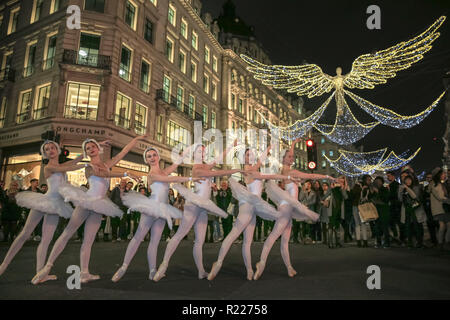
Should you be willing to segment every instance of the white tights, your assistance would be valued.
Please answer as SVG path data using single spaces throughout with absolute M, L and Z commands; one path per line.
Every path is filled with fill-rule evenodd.
M 202 250 L 205 239 L 208 221 L 207 213 L 204 209 L 192 204 L 187 204 L 184 208 L 184 213 L 179 228 L 168 244 L 166 248 L 163 260 L 164 263 L 168 264 L 172 255 L 173 255 L 181 240 L 186 236 L 194 225 L 195 237 L 195 241 L 193 251 L 194 260 L 200 276 L 206 273 L 203 264 L 203 257 Z
M 148 216 L 142 213 L 140 220 L 136 233 L 130 242 L 127 248 L 123 263 L 123 265 L 128 266 L 135 255 L 140 244 L 142 242 L 151 228 L 151 239 L 148 248 L 147 253 L 148 261 L 150 272 L 156 269 L 157 251 L 161 236 L 165 226 L 166 220 L 162 219 L 157 219 L 153 217 Z
M 245 203 L 239 206 L 239 214 L 235 223 L 231 231 L 223 241 L 220 250 L 218 258 L 218 262 L 222 263 L 225 257 L 234 241 L 238 238 L 241 233 L 244 233 L 244 241 L 242 247 L 242 253 L 245 265 L 248 271 L 252 271 L 251 256 L 250 248 L 253 240 L 253 236 L 256 223 L 256 217 L 253 211 L 252 205 L 248 203 Z
M 85 222 L 85 226 L 83 242 L 81 247 L 80 256 L 81 273 L 89 273 L 89 264 L 91 249 L 97 233 L 101 225 L 102 215 L 78 206 L 77 206 L 73 212 L 69 222 L 64 231 L 55 243 L 48 259 L 47 265 L 52 266 L 65 247 L 68 242 L 80 226 Z
M 39 271 L 44 265 L 48 248 L 58 224 L 59 216 L 55 214 L 45 214 L 39 211 L 32 209 L 29 214 L 27 220 L 23 229 L 13 242 L 4 259 L 2 265 L 5 269 L 30 237 L 32 233 L 43 217 L 44 221 L 42 228 L 42 238 L 37 249 L 36 271 Z
M 276 240 L 281 236 L 281 243 L 280 248 L 282 257 L 285 264 L 287 268 L 292 267 L 290 259 L 289 250 L 289 243 L 292 226 L 292 219 L 291 212 L 293 209 L 290 205 L 284 204 L 279 207 L 280 217 L 276 221 L 273 229 L 266 240 L 264 244 L 260 259 L 265 265 L 269 253 Z

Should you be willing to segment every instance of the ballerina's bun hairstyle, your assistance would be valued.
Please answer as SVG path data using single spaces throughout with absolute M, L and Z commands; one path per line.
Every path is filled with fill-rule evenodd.
M 147 147 L 143 154 L 144 163 L 148 164 L 147 163 L 146 156 L 148 152 L 153 150 L 153 152 L 154 150 L 157 154 L 159 158 L 160 156 L 159 150 L 154 147 Z
M 85 158 L 87 157 L 86 150 L 86 145 L 89 143 L 94 143 L 97 147 L 99 150 L 100 155 L 102 152 L 103 154 L 103 149 L 98 142 L 94 139 L 87 139 L 83 142 L 82 147 L 83 153 Z
M 41 154 L 43 159 L 48 159 L 48 158 L 45 153 L 45 149 L 44 151 L 45 145 L 52 143 L 53 144 L 54 144 L 57 150 L 59 156 L 61 154 L 61 150 L 59 145 L 55 141 L 47 140 L 41 145 L 40 152 Z

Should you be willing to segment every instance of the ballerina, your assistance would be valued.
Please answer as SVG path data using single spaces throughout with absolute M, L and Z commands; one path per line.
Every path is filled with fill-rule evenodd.
M 128 245 L 122 266 L 118 270 L 112 278 L 113 283 L 119 281 L 124 275 L 140 244 L 151 228 L 151 239 L 148 247 L 147 254 L 150 272 L 149 279 L 152 280 L 156 270 L 156 262 L 158 245 L 167 220 L 170 229 L 172 229 L 172 219 L 181 219 L 182 212 L 168 203 L 168 197 L 169 183 L 181 183 L 189 181 L 199 181 L 203 179 L 199 178 L 170 176 L 182 162 L 175 163 L 162 171 L 159 165 L 160 157 L 159 151 L 153 147 L 148 147 L 143 154 L 144 160 L 150 167 L 150 171 L 148 175 L 148 184 L 152 191 L 151 196 L 148 198 L 141 194 L 136 192 L 130 192 L 126 193 L 121 197 L 125 206 L 129 207 L 128 212 L 135 211 L 141 212 L 141 217 L 137 231 Z M 191 150 L 187 149 L 184 153 L 181 159 Z
M 255 151 L 248 148 L 245 152 L 245 161 L 244 170 L 248 174 L 244 179 L 247 189 L 234 179 L 230 178 L 230 184 L 234 198 L 239 201 L 239 213 L 236 221 L 231 231 L 224 240 L 220 249 L 218 260 L 214 263 L 211 271 L 208 276 L 208 280 L 212 280 L 216 277 L 222 266 L 223 261 L 232 244 L 242 232 L 244 235 L 244 241 L 242 247 L 242 252 L 247 272 L 247 280 L 253 280 L 253 269 L 252 269 L 250 248 L 252 243 L 254 231 L 256 223 L 256 214 L 263 219 L 273 221 L 277 219 L 278 214 L 275 208 L 274 208 L 261 198 L 264 179 L 286 179 L 288 176 L 280 175 L 264 175 L 259 172 L 260 167 L 267 155 L 271 147 L 269 146 L 260 159 L 255 163 Z
M 85 168 L 85 173 L 91 188 L 86 192 L 81 189 L 70 185 L 66 185 L 59 189 L 66 202 L 70 201 L 74 203 L 76 207 L 68 224 L 54 245 L 49 257 L 46 265 L 36 275 L 32 280 L 32 284 L 37 284 L 48 275 L 57 257 L 61 254 L 69 240 L 81 225 L 85 222 L 85 228 L 83 241 L 80 253 L 81 279 L 81 283 L 87 283 L 87 282 L 100 279 L 100 275 L 91 275 L 89 272 L 89 264 L 91 249 L 97 233 L 101 225 L 102 215 L 113 217 L 117 216 L 121 217 L 123 213 L 110 199 L 106 197 L 106 193 L 109 187 L 109 182 L 108 178 L 116 177 L 133 176 L 126 173 L 122 174 L 111 174 L 110 170 L 115 165 L 135 146 L 138 141 L 147 137 L 145 136 L 138 136 L 125 146 L 121 152 L 113 158 L 105 162 L 101 161 L 100 154 L 103 151 L 99 143 L 93 139 L 86 139 L 83 143 L 82 147 L 85 157 L 89 156 L 91 160 L 90 164 Z
M 67 219 L 71 217 L 73 209 L 69 204 L 65 203 L 58 191 L 59 187 L 65 183 L 65 172 L 81 169 L 86 164 L 76 164 L 83 159 L 80 156 L 73 160 L 60 165 L 58 161 L 61 150 L 59 146 L 56 142 L 47 140 L 41 146 L 40 150 L 43 159 L 49 159 L 48 163 L 44 168 L 44 175 L 47 181 L 49 189 L 46 194 L 26 191 L 16 194 L 16 201 L 19 206 L 31 209 L 24 227 L 21 232 L 14 241 L 8 251 L 0 267 L 0 275 L 2 275 L 12 260 L 23 246 L 43 217 L 44 221 L 42 227 L 42 238 L 37 249 L 36 260 L 36 273 L 44 266 L 47 251 L 59 221 L 59 217 Z M 56 280 L 56 276 L 52 275 L 48 275 L 40 281 L 43 282 L 50 280 Z
M 168 244 L 166 248 L 163 260 L 158 270 L 153 279 L 156 282 L 163 278 L 167 269 L 169 261 L 180 242 L 187 234 L 194 225 L 195 235 L 195 242 L 193 250 L 193 254 L 196 266 L 198 270 L 198 279 L 205 279 L 208 275 L 204 269 L 202 249 L 205 239 L 208 220 L 207 213 L 214 214 L 223 218 L 227 216 L 227 213 L 220 209 L 210 200 L 211 194 L 211 177 L 227 176 L 232 174 L 242 172 L 238 169 L 213 171 L 212 169 L 215 165 L 216 161 L 210 164 L 204 164 L 203 161 L 205 154 L 205 146 L 199 144 L 194 147 L 194 157 L 195 163 L 193 166 L 193 176 L 198 177 L 206 178 L 206 180 L 199 182 L 195 182 L 196 192 L 193 193 L 185 187 L 181 185 L 175 185 L 174 188 L 186 199 L 186 203 L 184 207 L 184 213 L 179 228 Z M 227 154 L 232 148 L 228 148 L 223 154 Z M 223 153 L 217 158 L 222 160 Z
M 254 275 L 254 280 L 258 280 L 262 274 L 265 267 L 266 261 L 269 253 L 276 240 L 281 236 L 281 254 L 287 269 L 289 277 L 294 277 L 297 273 L 291 264 L 289 252 L 289 242 L 292 225 L 292 219 L 296 219 L 302 221 L 309 220 L 318 221 L 319 215 L 301 204 L 298 200 L 298 186 L 294 179 L 334 179 L 328 176 L 317 174 L 307 174 L 291 168 L 294 161 L 294 146 L 300 141 L 300 137 L 292 143 L 291 148 L 282 155 L 282 169 L 281 174 L 288 177 L 284 181 L 286 191 L 283 190 L 272 181 L 268 181 L 266 190 L 269 198 L 277 204 L 278 210 L 278 216 L 273 229 L 264 244 L 260 259 L 256 266 L 256 271 Z

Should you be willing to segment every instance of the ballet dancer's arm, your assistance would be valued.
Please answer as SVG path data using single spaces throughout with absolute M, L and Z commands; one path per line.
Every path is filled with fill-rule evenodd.
M 315 174 L 310 174 L 301 172 L 297 170 L 291 170 L 289 173 L 290 176 L 294 178 L 305 179 L 305 180 L 310 179 L 316 180 L 319 179 L 323 179 L 334 180 L 336 179 L 332 177 L 327 175 Z
M 167 175 L 169 175 L 176 170 L 178 166 L 182 163 L 183 159 L 191 152 L 191 147 L 188 147 L 182 154 L 178 160 L 178 161 L 172 164 L 172 165 L 162 171 Z
M 75 171 L 84 168 L 89 164 L 86 163 L 81 163 L 83 164 L 71 165 L 63 165 L 56 167 L 52 167 L 46 166 L 44 170 L 48 172 L 49 173 L 62 172 Z
M 85 155 L 81 154 L 79 156 L 72 160 L 66 162 L 60 165 L 65 166 L 70 166 L 75 165 L 79 162 L 83 160 L 84 156 Z M 71 171 L 73 170 L 69 170 L 67 171 Z
M 111 159 L 105 162 L 106 166 L 109 168 L 111 168 L 116 165 L 119 161 L 123 159 L 128 152 L 132 150 L 132 148 L 136 145 L 139 140 L 142 140 L 148 137 L 148 135 L 141 135 L 143 136 L 138 136 L 136 137 L 129 143 L 123 148 L 121 152 Z
M 215 171 L 206 169 L 193 169 L 193 175 L 194 175 L 198 177 L 215 177 L 226 176 L 231 175 L 235 173 L 241 173 L 246 175 L 248 173 L 246 173 L 239 169 L 225 170 L 219 170 Z
M 171 176 L 161 175 L 152 174 L 148 176 L 150 177 L 149 178 L 152 182 L 159 181 L 157 182 L 177 183 L 181 183 L 189 181 L 196 181 L 194 182 L 200 181 L 205 179 L 201 178 L 182 177 L 178 176 Z

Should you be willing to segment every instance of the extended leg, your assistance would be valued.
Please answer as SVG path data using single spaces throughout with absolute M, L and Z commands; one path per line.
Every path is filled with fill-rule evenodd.
M 244 231 L 244 240 L 242 248 L 242 252 L 247 272 L 247 279 L 252 281 L 254 274 L 251 261 L 251 247 L 253 236 L 255 231 L 256 223 L 256 217 L 254 214 L 250 222 L 247 226 Z
M 59 220 L 59 216 L 55 214 L 46 214 L 44 218 L 44 222 L 42 228 L 42 238 L 39 245 L 37 249 L 37 255 L 36 272 L 39 272 L 44 266 L 47 255 L 48 248 L 53 238 L 55 232 L 58 225 Z M 47 280 L 55 280 L 58 278 L 54 275 L 50 275 L 45 279 L 41 281 L 44 282 Z
M 280 247 L 282 257 L 285 264 L 287 268 L 289 277 L 294 277 L 297 273 L 292 266 L 290 258 L 289 249 L 289 242 L 292 226 L 292 219 L 286 226 L 281 236 L 281 240 Z
M 206 230 L 208 221 L 208 217 L 206 211 L 201 211 L 198 215 L 194 225 L 195 236 L 195 240 L 193 250 L 193 254 L 194 260 L 198 270 L 198 275 L 199 279 L 203 279 L 207 277 L 208 273 L 204 270 L 203 259 L 203 253 L 202 251 L 205 240 Z
M 100 279 L 99 275 L 91 275 L 89 272 L 89 264 L 91 252 L 92 245 L 95 240 L 96 236 L 101 224 L 102 216 L 103 215 L 93 212 L 92 211 L 86 221 L 85 226 L 84 237 L 80 252 L 81 279 L 82 282 L 85 283 L 91 281 Z
M 153 224 L 151 228 L 151 239 L 148 247 L 147 254 L 148 261 L 150 272 L 149 277 L 151 281 L 156 272 L 157 260 L 157 254 L 158 248 L 162 234 L 166 224 L 166 220 L 162 219 L 157 219 Z
M 35 210 L 31 210 L 26 221 L 24 228 L 16 238 L 9 249 L 0 267 L 0 276 L 2 275 L 12 260 L 19 251 L 23 246 L 27 239 L 29 239 L 32 233 L 44 215 L 44 214 L 39 211 Z

